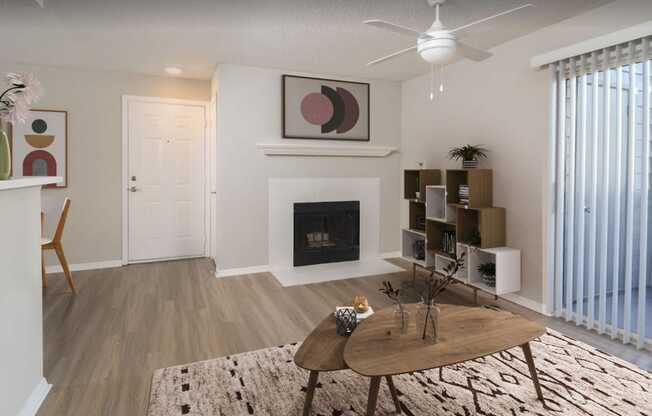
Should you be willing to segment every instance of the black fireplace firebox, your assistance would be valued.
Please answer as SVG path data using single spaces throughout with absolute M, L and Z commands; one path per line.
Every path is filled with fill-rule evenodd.
M 337 202 L 294 203 L 294 249 L 293 262 L 294 266 L 300 266 L 347 261 L 359 260 L 359 201 L 339 201 Z

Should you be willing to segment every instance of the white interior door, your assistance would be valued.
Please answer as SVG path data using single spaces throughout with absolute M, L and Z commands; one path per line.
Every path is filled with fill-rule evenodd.
M 205 107 L 201 105 L 172 104 L 160 102 L 130 101 L 128 111 L 129 164 L 128 168 L 129 250 L 129 261 L 138 261 L 203 256 L 205 248 L 204 154 L 205 130 Z

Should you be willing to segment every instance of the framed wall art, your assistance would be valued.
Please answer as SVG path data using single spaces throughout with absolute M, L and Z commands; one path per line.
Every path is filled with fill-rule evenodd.
M 14 177 L 43 176 L 60 176 L 64 179 L 62 183 L 49 185 L 46 187 L 59 188 L 67 188 L 67 112 L 51 110 L 31 110 L 30 115 L 25 123 L 15 126 L 13 130 L 12 170 Z
M 370 87 L 368 83 L 343 81 L 287 75 L 282 75 L 282 110 L 283 138 L 298 139 L 343 140 L 352 141 L 370 141 L 370 107 L 369 103 Z

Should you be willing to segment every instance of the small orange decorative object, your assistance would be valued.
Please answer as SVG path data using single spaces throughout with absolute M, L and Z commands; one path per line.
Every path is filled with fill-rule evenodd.
M 353 306 L 356 312 L 359 313 L 364 313 L 368 311 L 369 309 L 369 305 L 368 301 L 366 297 L 361 295 L 356 295 L 353 301 Z

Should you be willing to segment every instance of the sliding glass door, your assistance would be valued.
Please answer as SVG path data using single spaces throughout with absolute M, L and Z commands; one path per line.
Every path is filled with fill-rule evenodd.
M 643 348 L 652 336 L 652 213 L 650 185 L 651 63 L 649 59 L 649 38 L 557 63 L 556 109 L 557 114 L 555 222 L 553 303 L 556 315 Z

